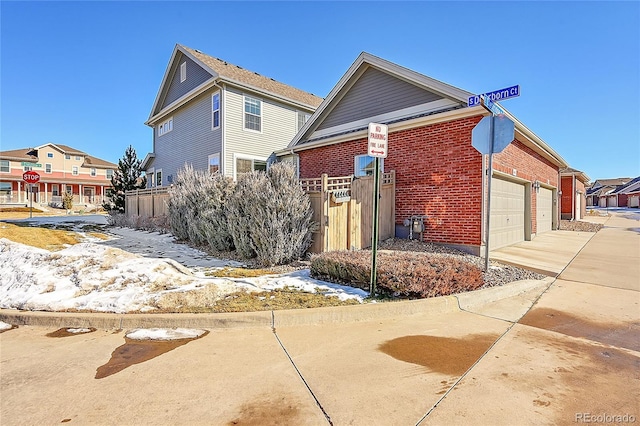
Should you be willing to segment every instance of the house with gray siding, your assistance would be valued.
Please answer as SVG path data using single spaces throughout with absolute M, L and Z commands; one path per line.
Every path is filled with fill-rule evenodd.
M 153 128 L 153 148 L 143 161 L 142 168 L 146 171 L 148 187 L 160 187 L 172 184 L 178 171 L 189 163 L 194 169 L 220 173 L 235 178 L 248 171 L 266 169 L 267 160 L 272 153 L 287 146 L 321 102 L 321 98 L 257 73 L 177 43 L 171 56 L 149 117 L 145 124 Z

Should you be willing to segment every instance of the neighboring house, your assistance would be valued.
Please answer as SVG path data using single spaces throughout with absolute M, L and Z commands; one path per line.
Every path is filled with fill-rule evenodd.
M 587 206 L 607 207 L 607 194 L 612 191 L 623 186 L 631 180 L 631 178 L 616 178 L 612 179 L 597 179 L 587 190 Z
M 44 205 L 50 205 L 62 207 L 62 192 L 72 193 L 75 204 L 90 205 L 100 205 L 108 195 L 108 191 L 112 189 L 111 179 L 118 166 L 107 161 L 91 156 L 84 152 L 65 145 L 51 143 L 47 143 L 35 148 L 27 148 L 0 152 L 0 204 L 12 204 L 25 205 L 30 201 L 28 186 L 23 180 L 23 173 L 30 170 L 38 172 L 40 176 L 40 182 L 32 186 L 33 202 Z
M 579 220 L 585 217 L 586 213 L 586 186 L 591 179 L 583 172 L 569 167 L 560 170 L 561 180 L 561 219 L 570 220 Z
M 636 177 L 625 184 L 607 193 L 607 207 L 638 207 L 637 197 L 640 192 L 640 177 Z
M 172 184 L 177 172 L 188 163 L 196 169 L 218 172 L 234 177 L 252 170 L 264 170 L 273 151 L 285 148 L 321 102 L 321 98 L 219 59 L 178 44 L 174 49 L 148 120 L 144 123 L 153 128 L 153 150 L 145 158 L 141 166 L 147 175 L 148 187 L 158 187 Z
M 396 170 L 395 216 L 397 237 L 406 237 L 409 231 L 404 221 L 414 215 L 427 215 L 424 240 L 456 247 L 480 255 L 484 243 L 487 180 L 485 176 L 486 158 L 471 146 L 472 129 L 488 112 L 482 107 L 468 107 L 467 100 L 473 94 L 363 52 L 352 65 L 287 148 L 276 153 L 280 159 L 298 163 L 300 178 L 316 178 L 325 173 L 330 176 L 369 175 L 372 157 L 367 157 L 367 131 L 369 122 L 388 124 L 388 157 L 383 160 L 383 171 Z M 560 169 L 568 166 L 563 158 L 511 114 L 506 113 L 515 123 L 515 140 L 500 153 L 494 155 L 491 194 L 490 245 L 492 249 L 531 239 L 536 235 L 557 228 L 559 211 L 558 196 Z

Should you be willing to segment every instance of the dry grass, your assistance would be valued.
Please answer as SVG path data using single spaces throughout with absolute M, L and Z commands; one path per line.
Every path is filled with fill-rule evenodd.
M 251 278 L 260 276 L 278 274 L 274 270 L 268 269 L 254 269 L 240 268 L 226 267 L 224 268 L 218 269 L 206 272 L 205 275 L 213 277 L 234 278 Z
M 289 288 L 254 293 L 250 292 L 236 292 L 221 298 L 215 285 L 211 285 L 203 289 L 186 292 L 165 294 L 156 304 L 158 309 L 157 313 L 212 313 L 235 312 L 248 312 L 291 309 L 297 309 L 336 306 L 355 305 L 360 303 L 352 299 L 342 301 L 336 296 L 327 297 L 321 293 L 308 293 Z
M 6 238 L 12 241 L 39 248 L 53 251 L 62 249 L 69 245 L 73 245 L 81 242 L 81 236 L 74 232 L 63 230 L 48 229 L 40 227 L 20 226 L 9 223 L 0 223 L 0 238 Z

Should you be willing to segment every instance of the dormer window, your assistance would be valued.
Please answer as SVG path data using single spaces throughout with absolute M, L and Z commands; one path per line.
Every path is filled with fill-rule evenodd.
M 186 62 L 183 62 L 180 66 L 180 82 L 184 82 L 186 79 Z

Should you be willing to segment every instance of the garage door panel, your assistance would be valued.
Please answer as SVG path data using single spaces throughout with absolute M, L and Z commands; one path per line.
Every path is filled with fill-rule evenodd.
M 490 238 L 489 245 L 491 250 L 519 242 L 524 241 L 525 197 L 525 192 L 524 185 L 496 178 L 492 178 L 491 199 L 490 230 Z
M 552 190 L 545 188 L 539 188 L 536 199 L 537 221 L 536 219 L 537 227 L 537 234 L 539 234 L 552 230 L 553 195 Z

